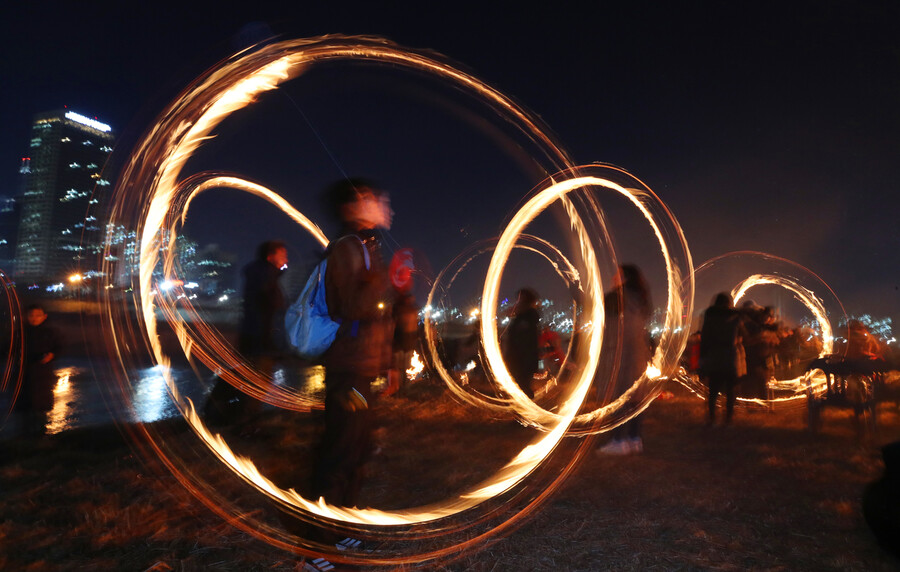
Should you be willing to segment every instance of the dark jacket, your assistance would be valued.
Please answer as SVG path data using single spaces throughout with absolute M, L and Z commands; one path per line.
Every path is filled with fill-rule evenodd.
M 652 314 L 648 296 L 636 289 L 625 287 L 620 287 L 609 292 L 604 296 L 605 322 L 605 343 L 620 344 L 619 351 L 618 367 L 615 379 L 615 389 L 617 394 L 625 393 L 644 374 L 652 356 L 650 337 L 646 328 Z
M 713 306 L 704 311 L 700 343 L 700 351 L 699 370 L 702 375 L 717 375 L 736 376 L 736 341 L 740 331 L 741 317 L 739 312 L 731 308 Z
M 330 316 L 340 324 L 335 340 L 323 356 L 326 371 L 348 373 L 374 378 L 389 367 L 392 353 L 391 348 L 393 333 L 392 300 L 386 268 L 381 256 L 379 243 L 371 234 L 347 234 L 329 244 L 325 278 L 327 303 Z M 364 247 L 369 253 L 369 269 L 365 267 Z
M 504 358 L 510 372 L 515 379 L 526 378 L 531 376 L 537 371 L 539 363 L 539 328 L 540 314 L 536 308 L 528 308 L 513 318 L 507 330 L 506 335 Z
M 53 389 L 57 381 L 54 369 L 54 362 L 59 356 L 61 349 L 60 339 L 55 329 L 45 322 L 37 326 L 26 325 L 24 330 L 25 344 L 24 368 L 23 373 L 23 386 L 16 404 L 17 409 L 22 410 L 32 409 L 39 410 L 51 410 L 53 403 Z M 41 362 L 46 354 L 53 354 L 55 359 L 45 364 Z
M 239 351 L 249 357 L 255 357 L 275 354 L 283 349 L 283 320 L 278 317 L 286 308 L 285 298 L 278 281 L 283 272 L 265 259 L 257 259 L 244 267 L 243 316 L 239 337 Z

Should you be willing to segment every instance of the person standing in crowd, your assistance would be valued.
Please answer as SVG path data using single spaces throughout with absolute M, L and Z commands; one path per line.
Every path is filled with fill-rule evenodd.
M 52 364 L 58 358 L 61 347 L 60 339 L 55 329 L 46 323 L 48 316 L 42 306 L 35 304 L 28 307 L 26 315 L 27 322 L 24 331 L 23 384 L 14 406 L 15 410 L 23 415 L 23 432 L 29 436 L 42 436 L 46 433 L 47 414 L 53 407 L 53 390 L 56 380 Z
M 390 229 L 393 214 L 387 194 L 380 191 L 370 182 L 360 179 L 347 179 L 332 185 L 326 192 L 326 199 L 342 227 L 339 237 L 331 242 L 326 252 L 327 262 L 325 277 L 326 299 L 330 316 L 340 324 L 335 340 L 322 356 L 325 369 L 325 429 L 319 448 L 313 479 L 313 495 L 335 505 L 351 507 L 357 506 L 364 468 L 374 449 L 373 436 L 374 421 L 371 409 L 371 385 L 377 376 L 387 371 L 391 364 L 393 324 L 388 274 L 381 253 L 381 245 L 376 235 L 377 229 Z
M 269 240 L 259 245 L 255 259 L 243 268 L 243 313 L 238 338 L 238 351 L 265 375 L 271 377 L 277 360 L 284 350 L 284 326 L 283 313 L 286 308 L 286 302 L 279 281 L 288 263 L 287 247 L 282 240 Z M 260 402 L 246 395 L 223 380 L 219 380 L 212 393 L 207 404 L 207 413 L 215 422 L 225 418 L 233 422 L 244 422 L 260 412 Z
M 279 281 L 288 263 L 288 255 L 285 243 L 279 240 L 269 240 L 259 246 L 256 259 L 244 268 L 243 318 L 239 335 L 238 350 L 263 371 L 270 373 L 276 359 L 284 350 L 284 334 L 282 314 L 286 308 L 286 302 Z
M 413 295 L 409 293 L 399 294 L 393 308 L 394 330 L 393 345 L 393 366 L 390 377 L 388 387 L 383 395 L 388 396 L 399 391 L 406 380 L 406 372 L 410 368 L 417 341 L 418 331 L 418 309 Z
M 544 365 L 544 369 L 554 377 L 558 375 L 566 357 L 563 351 L 559 334 L 548 326 L 546 326 L 541 330 L 539 338 L 540 358 Z
M 713 303 L 703 314 L 700 338 L 699 372 L 706 380 L 708 391 L 708 409 L 707 424 L 712 425 L 715 421 L 715 413 L 718 396 L 721 392 L 726 398 L 725 424 L 731 424 L 735 401 L 735 386 L 739 375 L 745 367 L 743 351 L 741 345 L 741 319 L 739 313 L 734 309 L 731 295 L 725 292 L 716 295 Z
M 538 369 L 539 363 L 539 351 L 540 314 L 537 308 L 539 298 L 536 292 L 529 288 L 523 288 L 518 291 L 516 303 L 512 310 L 512 319 L 506 331 L 504 360 L 511 375 L 516 383 L 529 399 L 534 399 L 534 392 L 532 386 L 533 378 Z
M 868 328 L 859 319 L 853 319 L 848 322 L 848 338 L 845 359 L 851 362 L 864 362 L 883 358 L 882 351 L 875 337 L 870 333 Z
M 744 330 L 743 344 L 746 355 L 746 374 L 739 381 L 743 395 L 750 398 L 759 399 L 768 399 L 768 382 L 774 373 L 771 368 L 774 348 L 778 343 L 777 328 L 771 309 L 764 308 L 749 300 L 742 305 L 741 310 L 742 325 Z
M 651 344 L 648 325 L 652 312 L 652 303 L 649 288 L 643 274 L 637 266 L 628 264 L 620 266 L 616 278 L 614 288 L 604 298 L 606 317 L 606 339 L 618 341 L 621 345 L 620 360 L 614 383 L 618 394 L 624 393 L 645 373 L 651 358 Z M 602 454 L 625 455 L 643 453 L 642 428 L 641 414 L 612 430 L 612 439 L 597 451 Z

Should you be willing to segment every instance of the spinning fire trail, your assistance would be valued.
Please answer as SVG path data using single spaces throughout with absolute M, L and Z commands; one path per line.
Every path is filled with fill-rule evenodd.
M 663 203 L 643 183 L 621 169 L 596 165 L 576 168 L 544 132 L 537 121 L 503 95 L 445 62 L 373 38 L 326 37 L 277 43 L 235 56 L 196 81 L 167 109 L 137 147 L 114 192 L 109 222 L 139 229 L 140 243 L 140 272 L 132 303 L 141 310 L 133 317 L 128 304 L 103 293 L 105 339 L 115 357 L 117 380 L 127 387 L 141 347 L 149 344 L 154 362 L 160 365 L 169 393 L 203 447 L 263 497 L 301 521 L 385 542 L 385 548 L 372 553 L 337 548 L 295 535 L 259 518 L 216 492 L 192 456 L 151 427 L 141 427 L 132 434 L 146 454 L 157 457 L 179 481 L 211 509 L 241 529 L 279 547 L 350 563 L 402 564 L 450 557 L 504 530 L 537 507 L 561 483 L 591 444 L 591 439 L 564 439 L 572 435 L 592 435 L 617 425 L 640 413 L 658 393 L 662 379 L 674 373 L 689 332 L 681 320 L 692 313 L 694 268 L 681 228 Z M 346 61 L 403 68 L 432 76 L 475 98 L 510 125 L 534 147 L 534 162 L 545 167 L 548 178 L 532 192 L 499 237 L 485 275 L 481 307 L 481 333 L 489 375 L 502 399 L 488 404 L 476 397 L 471 405 L 505 408 L 542 432 L 494 474 L 459 494 L 432 504 L 390 511 L 332 506 L 279 487 L 250 460 L 235 453 L 225 438 L 210 431 L 196 411 L 195 404 L 178 390 L 171 368 L 172 361 L 160 341 L 158 309 L 175 333 L 186 359 L 223 373 L 227 381 L 249 395 L 279 408 L 304 412 L 322 405 L 273 383 L 246 363 L 214 328 L 204 323 L 190 303 L 165 292 L 153 298 L 154 272 L 161 267 L 165 280 L 179 280 L 172 248 L 195 195 L 213 189 L 230 187 L 271 202 L 324 245 L 328 242 L 317 225 L 272 189 L 232 174 L 204 173 L 181 179 L 185 164 L 226 118 L 250 105 L 261 94 L 299 76 L 320 63 Z M 568 274 L 577 278 L 582 342 L 571 354 L 570 390 L 550 412 L 526 398 L 510 377 L 500 354 L 496 316 L 499 287 L 507 260 L 534 219 L 551 205 L 560 205 L 568 217 L 566 229 L 578 247 L 566 264 Z M 591 387 L 609 382 L 596 375 L 601 362 L 615 369 L 615 340 L 604 340 L 603 292 L 617 266 L 616 252 L 603 220 L 600 195 L 611 192 L 626 197 L 648 222 L 664 257 L 668 287 L 664 333 L 645 374 L 623 395 L 590 413 L 580 412 Z M 548 469 L 548 460 L 562 456 L 564 470 Z M 438 366 L 437 372 L 453 390 L 457 382 Z M 437 334 L 429 328 L 429 351 L 433 352 Z M 407 542 L 390 544 L 400 537 Z
M 785 289 L 810 312 L 818 329 L 817 335 L 821 342 L 820 358 L 832 354 L 834 350 L 834 332 L 831 320 L 846 321 L 846 314 L 840 301 L 829 286 L 817 275 L 808 269 L 794 262 L 769 254 L 750 251 L 740 251 L 723 254 L 705 262 L 696 269 L 695 278 L 698 290 L 711 291 L 730 291 L 736 307 L 751 289 L 769 285 Z M 794 379 L 768 380 L 769 387 L 778 391 L 781 396 L 765 399 L 737 398 L 737 404 L 755 406 L 804 406 L 807 398 L 825 392 L 827 380 L 824 373 L 818 369 L 814 369 Z M 682 372 L 675 378 L 702 398 L 706 398 L 706 386 L 698 377 Z M 735 283 L 733 276 L 746 276 Z

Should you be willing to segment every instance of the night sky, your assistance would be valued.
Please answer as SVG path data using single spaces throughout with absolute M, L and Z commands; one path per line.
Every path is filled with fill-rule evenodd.
M 152 123 L 159 111 L 199 74 L 250 43 L 268 37 L 297 38 L 331 33 L 379 35 L 405 46 L 438 51 L 541 117 L 576 163 L 605 162 L 623 167 L 643 181 L 667 204 L 685 231 L 695 264 L 735 249 L 761 251 L 790 259 L 812 270 L 831 286 L 848 311 L 900 319 L 900 7 L 896 2 L 817 1 L 768 3 L 684 2 L 661 8 L 639 3 L 618 3 L 586 10 L 545 4 L 539 8 L 443 7 L 376 8 L 375 3 L 301 3 L 267 8 L 268 1 L 209 11 L 194 3 L 23 2 L 4 7 L 0 24 L 0 115 L 0 195 L 15 195 L 19 160 L 27 155 L 31 115 L 63 106 L 109 123 L 120 137 L 117 160 Z M 496 234 L 535 181 L 510 150 L 507 141 L 479 123 L 477 112 L 433 79 L 350 66 L 322 70 L 261 99 L 258 109 L 229 121 L 194 167 L 231 169 L 272 185 L 316 217 L 321 215 L 315 191 L 344 174 L 372 176 L 391 191 L 397 215 L 391 239 L 424 251 L 437 271 L 467 244 Z M 187 229 L 201 242 L 218 242 L 245 260 L 266 232 L 281 235 L 292 243 L 292 258 L 304 260 L 313 246 L 281 222 L 247 221 L 251 199 L 225 194 L 198 204 Z M 637 243 L 626 228 L 619 239 L 626 257 Z M 262 208 L 259 217 L 280 218 Z

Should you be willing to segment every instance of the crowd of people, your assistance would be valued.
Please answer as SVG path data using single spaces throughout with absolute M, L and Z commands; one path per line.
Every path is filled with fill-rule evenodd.
M 725 423 L 731 423 L 736 396 L 763 400 L 772 398 L 770 384 L 772 380 L 790 380 L 802 376 L 821 355 L 823 350 L 822 340 L 808 327 L 791 327 L 778 320 L 773 308 L 760 306 L 749 300 L 736 309 L 730 294 L 723 292 L 716 295 L 712 305 L 703 313 L 702 328 L 691 336 L 681 364 L 689 373 L 697 375 L 705 381 L 708 388 L 709 424 L 714 424 L 717 398 L 720 393 L 725 396 L 726 404 Z M 878 341 L 860 320 L 850 320 L 847 324 L 847 336 L 839 339 L 833 350 L 835 356 L 853 366 L 866 362 L 884 361 L 890 356 L 887 345 Z

